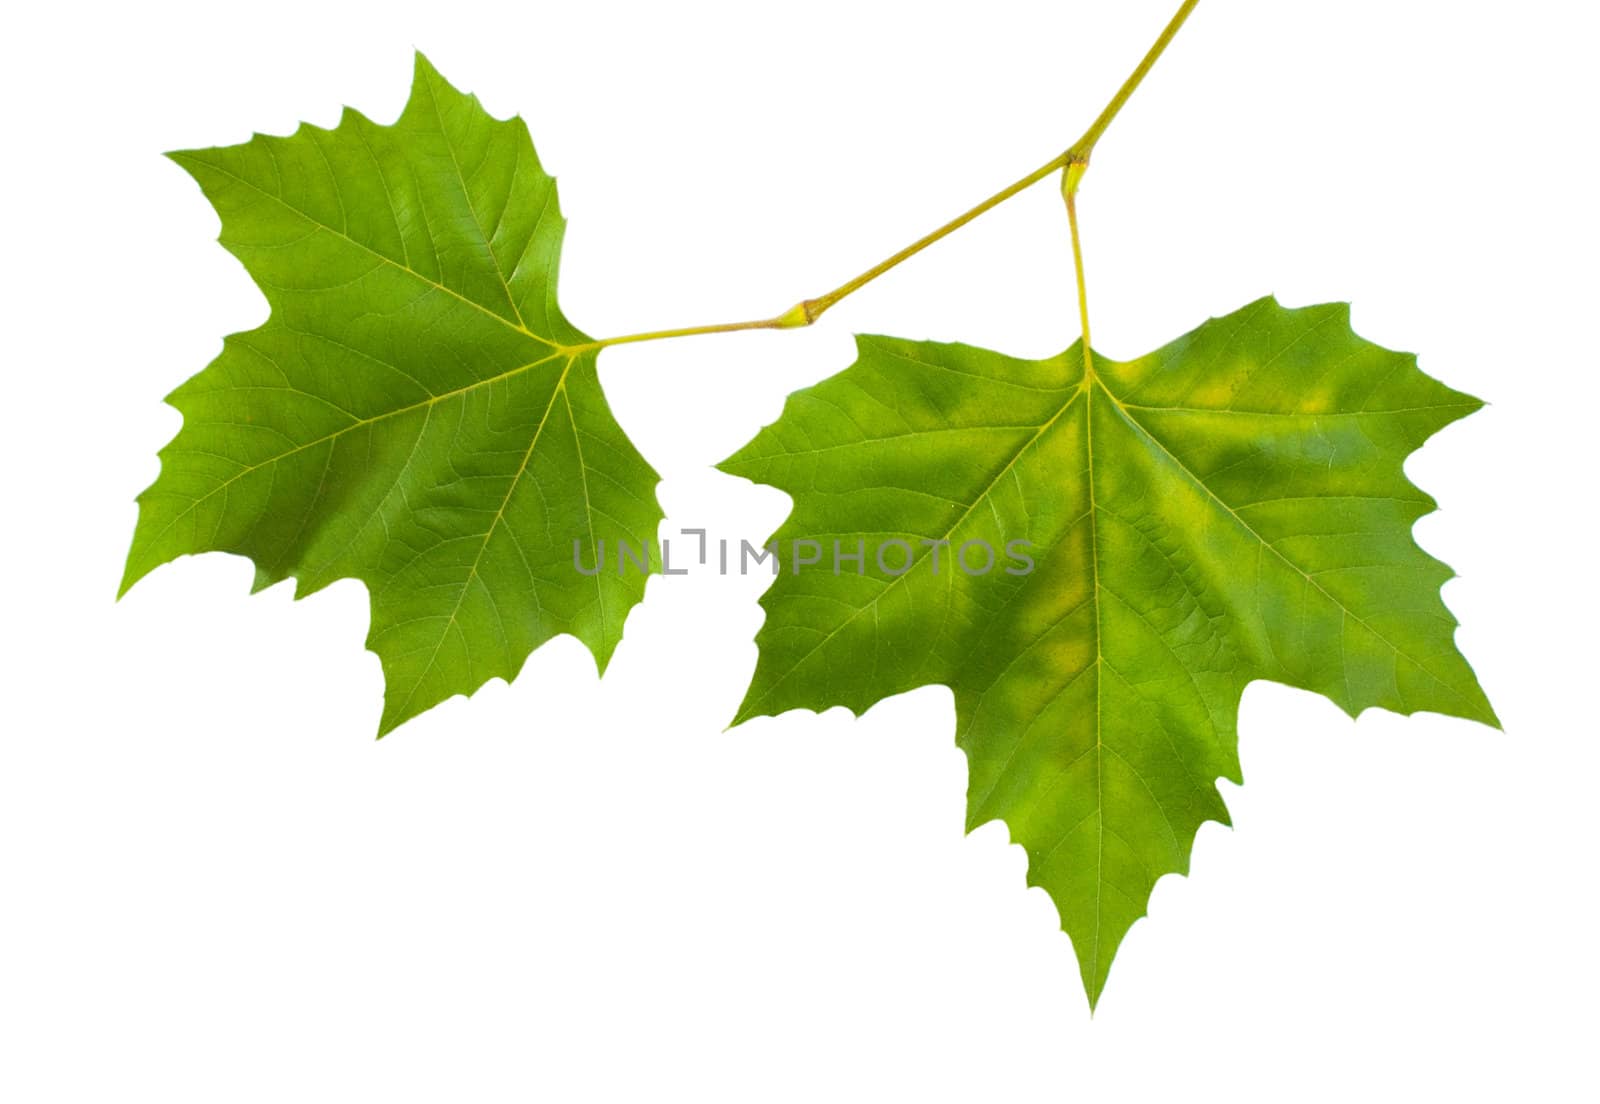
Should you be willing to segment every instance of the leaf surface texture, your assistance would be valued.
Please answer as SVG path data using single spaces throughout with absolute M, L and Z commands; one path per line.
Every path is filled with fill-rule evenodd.
M 631 444 L 609 410 L 595 371 L 599 347 L 563 317 L 555 284 L 565 220 L 522 120 L 495 120 L 418 55 L 411 98 L 396 124 L 384 127 L 349 109 L 332 131 L 305 124 L 290 137 L 256 136 L 243 145 L 170 154 L 196 180 L 222 219 L 221 243 L 242 262 L 271 304 L 264 326 L 226 338 L 221 355 L 167 399 L 185 418 L 180 434 L 161 452 L 161 477 L 143 494 L 122 590 L 155 567 L 183 554 L 222 550 L 254 560 L 258 588 L 294 576 L 301 596 L 341 578 L 358 578 L 369 588 L 372 618 L 367 644 L 380 657 L 387 685 L 380 734 L 454 694 L 471 692 L 493 676 L 512 680 L 531 650 L 560 632 L 576 635 L 604 668 L 645 585 L 644 572 L 582 574 L 574 569 L 574 541 L 591 569 L 600 545 L 654 549 L 657 475 Z
M 1240 780 L 1235 723 L 1243 687 L 1260 678 L 1322 693 L 1352 715 L 1372 705 L 1404 713 L 1426 710 L 1497 724 L 1493 711 L 1452 638 L 1456 623 L 1438 595 L 1451 571 L 1414 544 L 1411 525 L 1435 504 L 1402 474 L 1405 457 L 1436 431 L 1481 405 L 1420 372 L 1414 359 L 1356 337 L 1343 303 L 1288 310 L 1268 298 L 1204 325 L 1152 354 L 1124 363 L 1096 356 L 1090 376 L 1078 344 L 1050 360 L 1026 361 L 970 346 L 860 336 L 854 365 L 789 399 L 782 414 L 721 468 L 790 493 L 795 507 L 776 537 L 785 561 L 765 598 L 757 670 L 736 719 L 842 705 L 858 713 L 884 697 L 935 682 L 954 689 L 959 743 L 969 757 L 968 829 L 999 818 L 1029 854 L 1029 881 L 1049 892 L 1073 941 L 1091 1004 L 1100 996 L 1116 949 L 1164 873 L 1185 873 L 1199 824 L 1228 818 L 1215 779 Z M 821 564 L 794 570 L 795 541 L 821 545 Z

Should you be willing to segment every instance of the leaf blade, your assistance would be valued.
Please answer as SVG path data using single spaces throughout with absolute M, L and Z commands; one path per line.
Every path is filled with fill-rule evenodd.
M 178 555 L 217 550 L 246 555 L 257 564 L 256 590 L 293 575 L 300 597 L 347 576 L 368 586 L 373 613 L 367 644 L 382 660 L 387 688 L 379 735 L 456 693 L 470 693 L 492 677 L 513 680 L 530 651 L 557 634 L 572 633 L 591 649 L 602 672 L 619 641 L 624 615 L 643 596 L 644 573 L 579 574 L 575 562 L 598 563 L 601 542 L 652 549 L 659 518 L 654 472 L 615 423 L 595 374 L 599 347 L 564 319 L 555 296 L 563 221 L 552 180 L 544 173 L 521 120 L 495 121 L 418 55 L 412 98 L 396 123 L 385 128 L 348 109 L 333 131 L 304 125 L 286 139 L 257 135 L 244 145 L 170 155 L 195 179 L 222 217 L 222 240 L 266 294 L 272 313 L 261 328 L 227 338 L 221 356 L 167 399 L 184 415 L 184 426 L 162 453 L 162 474 L 145 494 L 120 591 Z
M 924 539 L 984 540 L 997 550 L 1020 538 L 1039 550 L 1036 571 L 840 579 L 831 573 L 783 574 L 764 597 L 757 670 L 737 718 L 842 703 L 857 713 L 884 696 L 936 681 L 953 687 L 958 741 L 969 758 L 968 829 L 998 818 L 1029 854 L 1028 881 L 1049 891 L 1075 947 L 1091 1007 L 1103 990 L 1116 949 L 1162 875 L 1186 872 L 1194 834 L 1205 820 L 1229 821 L 1215 779 L 1240 780 L 1235 717 L 1245 684 L 1264 677 L 1324 693 L 1352 714 L 1372 704 L 1406 712 L 1424 709 L 1498 723 L 1452 636 L 1455 623 L 1437 594 L 1449 571 L 1412 541 L 1410 525 L 1434 505 L 1400 470 L 1406 456 L 1435 431 L 1479 405 L 1419 372 L 1413 358 L 1378 348 L 1351 333 L 1343 304 L 1290 311 L 1265 298 L 1127 364 L 1096 357 L 1097 375 L 1086 378 L 1078 346 L 1045 361 L 1024 361 L 962 346 L 862 338 L 855 365 L 790 400 L 781 417 L 720 467 L 789 492 L 796 507 L 775 537 L 790 544 L 820 534 L 866 541 L 890 530 Z

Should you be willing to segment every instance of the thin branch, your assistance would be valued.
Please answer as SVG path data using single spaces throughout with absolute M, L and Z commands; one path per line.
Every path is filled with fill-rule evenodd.
M 909 245 L 836 288 L 821 295 L 804 300 L 778 315 L 763 319 L 654 331 L 594 341 L 594 346 L 600 347 L 686 336 L 758 329 L 787 329 L 808 326 L 832 306 L 916 254 L 1060 169 L 1068 168 L 1063 191 L 1074 191 L 1095 145 L 1177 33 L 1200 0 L 1185 0 L 1135 69 L 1082 136 L 1066 151 Z M 1080 301 L 1083 298 L 1080 257 Z M 1087 325 L 1085 321 L 1085 348 L 1087 353 Z M 1076 247 L 1075 211 L 1074 216 L 1074 242 Z

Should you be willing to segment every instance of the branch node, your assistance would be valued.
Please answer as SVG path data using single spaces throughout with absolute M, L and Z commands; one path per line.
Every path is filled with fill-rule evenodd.
M 817 300 L 804 300 L 785 311 L 773 320 L 774 328 L 782 329 L 797 328 L 808 326 L 814 322 L 820 311 L 816 309 Z

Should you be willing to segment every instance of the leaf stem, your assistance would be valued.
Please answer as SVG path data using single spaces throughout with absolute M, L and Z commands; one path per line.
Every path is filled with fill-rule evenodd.
M 1093 382 L 1095 376 L 1091 348 L 1090 327 L 1083 259 L 1075 201 L 1076 188 L 1063 187 L 1063 194 L 1067 210 L 1070 229 L 1082 335 L 1081 340 L 1086 386 Z
M 653 331 L 604 339 L 592 343 L 595 348 L 678 337 L 756 329 L 785 329 L 809 326 L 829 308 L 898 265 L 1058 170 L 1067 169 L 1063 190 L 1068 203 L 1078 275 L 1080 310 L 1083 316 L 1085 352 L 1088 356 L 1088 331 L 1081 258 L 1072 196 L 1097 142 L 1170 43 L 1200 0 L 1184 0 L 1150 49 L 1082 136 L 1063 153 L 907 246 L 830 291 L 802 301 L 776 316 L 763 319 Z
M 689 336 L 757 329 L 782 328 L 779 318 L 695 326 L 646 332 L 596 340 L 580 348 L 587 349 Z
M 1199 0 L 1185 0 L 1135 69 L 1079 140 L 1067 151 L 1061 187 L 1069 221 L 1081 331 L 1081 342 L 1086 388 L 1095 380 L 1084 263 L 1076 205 L 1076 195 L 1089 163 L 1094 146 L 1173 39 L 1197 4 Z
M 802 301 L 781 314 L 764 319 L 654 331 L 599 340 L 592 343 L 593 347 L 602 348 L 608 346 L 686 336 L 757 329 L 785 329 L 809 326 L 828 308 L 884 273 L 1013 196 L 1054 173 L 1067 163 L 1068 154 L 1063 153 L 975 206 L 833 290 L 820 296 Z

